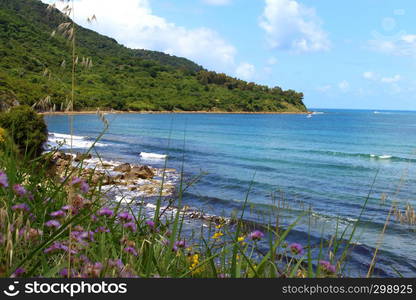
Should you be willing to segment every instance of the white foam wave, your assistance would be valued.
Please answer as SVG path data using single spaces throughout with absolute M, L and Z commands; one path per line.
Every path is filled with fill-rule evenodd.
M 390 155 L 380 155 L 370 154 L 371 159 L 372 158 L 383 159 L 390 159 L 393 157 Z
M 165 160 L 167 157 L 167 155 L 154 153 L 140 152 L 140 156 L 142 159 L 149 160 Z
M 389 159 L 393 157 L 390 155 L 381 155 L 379 156 L 378 157 L 378 158 L 383 159 Z
M 71 135 L 58 133 L 50 133 L 48 139 L 48 144 L 50 148 L 57 147 L 59 147 L 63 149 L 67 149 L 71 147 Z M 107 144 L 101 143 L 98 142 L 94 144 L 94 143 L 94 141 L 89 141 L 86 137 L 73 135 L 72 138 L 72 147 L 75 148 L 81 148 L 86 149 L 90 148 L 93 145 L 93 143 L 95 147 L 103 147 L 107 146 Z M 59 145 L 62 144 L 62 146 Z

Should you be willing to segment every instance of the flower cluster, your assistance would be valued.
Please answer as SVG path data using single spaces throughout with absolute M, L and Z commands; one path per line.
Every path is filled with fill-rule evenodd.
M 8 178 L 5 172 L 0 170 L 0 187 L 7 188 L 9 186 L 8 179 Z
M 264 235 L 261 231 L 257 230 L 249 234 L 249 238 L 254 241 L 258 241 L 262 239 L 264 236 Z
M 335 274 L 336 272 L 336 267 L 329 262 L 324 260 L 321 260 L 318 262 L 320 269 L 329 274 Z
M 290 250 L 292 254 L 297 255 L 302 255 L 304 251 L 302 245 L 301 245 L 298 243 L 293 243 L 289 245 Z

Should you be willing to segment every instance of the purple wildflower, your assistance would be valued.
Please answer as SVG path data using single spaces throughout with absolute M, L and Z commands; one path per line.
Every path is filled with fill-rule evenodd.
M 73 249 L 70 250 L 69 247 L 59 242 L 55 242 L 48 248 L 44 250 L 45 255 L 46 254 L 53 253 L 60 250 L 67 252 L 69 252 L 69 249 L 71 254 L 77 254 L 77 251 Z
M 124 228 L 129 229 L 133 232 L 136 232 L 137 231 L 137 227 L 135 223 L 133 222 L 128 222 L 130 223 L 125 223 L 123 226 Z
M 90 263 L 90 262 L 89 258 L 85 255 L 80 255 L 80 256 L 79 258 L 82 263 L 86 264 Z
M 26 271 L 22 268 L 17 268 L 11 276 L 12 277 L 14 278 L 22 276 Z
M 5 187 L 3 188 L 7 188 L 9 186 L 8 182 L 8 178 L 5 172 L 1 171 L 0 172 L 0 186 Z
M 114 213 L 111 209 L 107 208 L 103 208 L 99 210 L 97 214 L 100 216 L 103 216 L 112 217 Z
M 185 240 L 179 240 L 181 241 L 176 241 L 174 245 L 174 251 L 177 251 L 178 248 L 186 248 L 186 244 Z
M 118 214 L 119 219 L 123 220 L 121 221 L 129 222 L 133 221 L 133 216 L 131 215 L 127 212 L 123 212 L 123 213 Z
M 71 232 L 71 237 L 75 239 L 78 242 L 86 246 L 87 244 L 88 246 L 88 241 L 85 240 L 88 240 L 94 243 L 94 232 L 90 231 L 75 231 Z
M 44 250 L 44 253 L 47 254 L 55 252 L 62 249 L 63 244 L 58 242 L 53 243 L 49 248 L 48 248 Z
M 61 225 L 59 221 L 55 220 L 49 220 L 51 221 L 47 221 L 45 224 L 46 226 L 50 228 L 52 227 L 59 228 Z
M 20 203 L 22 204 L 17 204 L 11 207 L 13 208 L 10 208 L 14 211 L 22 211 L 26 212 L 30 211 L 30 210 L 29 206 L 25 203 Z
M 252 239 L 254 241 L 261 240 L 264 236 L 264 235 L 261 231 L 257 230 L 255 231 L 254 231 L 249 235 L 250 239 Z
M 68 211 L 72 210 L 74 208 L 70 205 L 65 205 L 67 206 L 63 206 L 61 209 L 61 210 Z
M 21 185 L 20 184 L 17 184 L 13 185 L 13 190 L 17 196 L 21 197 L 25 196 L 27 192 L 25 188 Z
M 59 272 L 59 274 L 60 276 L 66 278 L 70 277 L 67 275 L 69 275 L 68 270 L 69 269 L 65 268 L 63 269 Z
M 95 233 L 107 233 L 111 231 L 107 228 L 103 226 L 98 227 L 95 231 Z
M 336 273 L 336 267 L 329 262 L 328 261 L 320 260 L 319 262 L 319 266 L 325 271 L 329 273 Z
M 62 244 L 60 248 L 60 250 L 62 250 L 66 252 L 70 252 L 72 254 L 76 254 L 79 252 L 73 249 L 69 250 L 71 249 L 67 246 L 63 244 Z
M 298 243 L 293 243 L 289 245 L 290 250 L 293 254 L 298 255 L 302 255 L 304 251 L 302 245 L 301 245 Z
M 70 183 L 70 185 L 76 185 L 81 183 L 82 181 L 83 180 L 78 177 L 73 177 Z
M 25 235 L 26 231 L 26 228 L 21 228 L 19 231 L 19 236 L 21 236 Z
M 86 194 L 89 192 L 90 188 L 88 184 L 89 183 L 87 183 L 84 181 L 82 181 L 80 185 L 80 188 L 83 193 Z
M 155 225 L 155 224 L 152 220 L 149 220 L 145 221 L 146 224 L 149 228 L 154 229 Z
M 136 250 L 132 247 L 129 246 L 129 247 L 124 248 L 124 252 L 131 254 L 135 256 L 138 256 L 138 254 Z
M 34 195 L 32 193 L 28 192 L 27 193 L 27 197 L 30 201 L 34 201 Z
M 60 210 L 50 213 L 50 216 L 56 218 L 63 217 L 67 214 L 62 210 Z
M 111 267 L 115 267 L 120 270 L 124 268 L 125 266 L 121 259 L 113 259 L 115 260 L 110 259 L 108 262 L 109 266 Z

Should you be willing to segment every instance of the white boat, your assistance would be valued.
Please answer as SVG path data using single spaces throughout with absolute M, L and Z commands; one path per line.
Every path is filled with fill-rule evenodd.
M 312 113 L 309 114 L 308 113 L 306 117 L 308 118 L 312 118 Z

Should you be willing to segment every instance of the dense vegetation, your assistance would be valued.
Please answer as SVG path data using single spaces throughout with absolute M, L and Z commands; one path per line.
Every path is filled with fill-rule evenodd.
M 217 111 L 306 111 L 302 101 L 303 95 L 292 90 L 284 91 L 280 87 L 271 88 L 239 80 L 226 75 L 207 71 L 189 60 L 153 51 L 129 49 L 120 45 L 114 40 L 78 26 L 76 32 L 78 64 L 76 70 L 76 93 L 75 109 L 111 108 L 118 110 L 179 110 L 192 111 L 196 110 Z M 71 66 L 72 62 L 69 44 L 66 39 L 58 34 L 52 37 L 51 33 L 65 20 L 65 16 L 55 9 L 47 12 L 46 5 L 37 0 L 0 0 L 0 102 L 17 100 L 22 104 L 32 105 L 45 98 L 57 110 L 66 109 L 71 88 Z
M 38 114 L 28 106 L 23 105 L 21 106 L 14 106 L 7 112 L 0 113 L 0 127 L 6 130 L 17 146 L 21 153 L 25 153 L 29 157 L 37 157 L 42 153 L 44 149 L 43 147 L 47 140 L 47 127 L 42 116 Z

